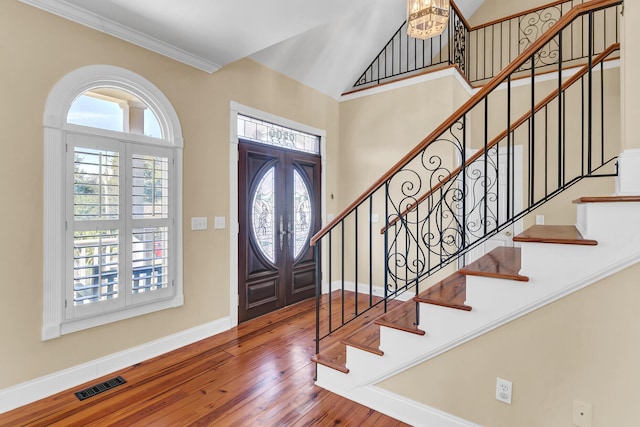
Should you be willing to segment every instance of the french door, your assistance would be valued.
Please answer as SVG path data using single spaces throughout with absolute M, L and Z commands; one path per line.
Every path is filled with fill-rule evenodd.
M 313 249 L 309 243 L 310 238 L 320 229 L 321 222 L 320 211 L 320 156 L 249 142 L 241 139 L 239 145 L 239 258 L 239 322 L 245 321 L 291 304 L 313 297 L 315 293 L 315 262 Z

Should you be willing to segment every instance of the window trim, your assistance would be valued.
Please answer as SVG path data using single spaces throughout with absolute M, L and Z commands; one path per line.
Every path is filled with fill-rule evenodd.
M 55 84 L 46 101 L 43 119 L 44 132 L 43 269 L 43 324 L 41 333 L 43 341 L 57 338 L 62 335 L 163 309 L 183 305 L 182 191 L 183 138 L 179 119 L 171 103 L 157 87 L 141 76 L 123 68 L 107 65 L 90 65 L 72 71 Z M 172 298 L 108 313 L 99 316 L 68 321 L 64 319 L 66 253 L 65 207 L 66 159 L 66 135 L 69 131 L 96 135 L 115 136 L 133 142 L 161 146 L 174 149 L 175 184 L 175 293 Z M 162 139 L 86 127 L 66 123 L 68 110 L 77 96 L 97 87 L 113 87 L 130 92 L 154 110 L 162 131 Z

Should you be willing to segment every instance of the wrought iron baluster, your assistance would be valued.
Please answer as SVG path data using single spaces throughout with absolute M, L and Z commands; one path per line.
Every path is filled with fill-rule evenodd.
M 354 256 L 354 264 L 355 270 L 354 274 L 355 290 L 355 312 L 357 317 L 359 312 L 358 309 L 358 303 L 359 299 L 358 297 L 359 293 L 358 280 L 358 259 L 359 261 L 358 252 L 358 247 L 359 243 L 358 234 L 358 207 L 356 207 L 354 213 L 354 235 L 355 239 Z
M 369 263 L 368 261 L 369 269 L 369 307 L 373 306 L 373 221 L 370 220 L 369 223 Z M 373 215 L 373 195 L 369 197 L 369 218 L 371 219 Z
M 343 219 L 341 222 L 341 284 L 341 318 L 342 324 L 345 324 L 345 222 Z

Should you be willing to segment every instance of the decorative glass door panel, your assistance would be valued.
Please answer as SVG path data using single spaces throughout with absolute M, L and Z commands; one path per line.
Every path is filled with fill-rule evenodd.
M 275 254 L 275 207 L 275 166 L 272 166 L 264 173 L 258 182 L 258 184 L 252 195 L 251 212 L 251 227 L 253 231 L 253 237 L 257 246 L 263 255 L 272 263 L 276 263 Z
M 315 292 L 315 262 L 309 242 L 312 235 L 319 230 L 321 222 L 319 213 L 320 177 L 320 156 L 241 140 L 239 147 L 239 285 L 239 320 L 244 321 L 314 296 Z
M 311 198 L 311 193 L 300 172 L 294 169 L 293 173 L 294 177 L 294 191 L 293 196 L 294 218 L 293 235 L 292 237 L 294 258 L 297 258 L 302 252 L 304 248 L 308 243 L 311 236 L 311 226 L 310 219 L 312 215 Z

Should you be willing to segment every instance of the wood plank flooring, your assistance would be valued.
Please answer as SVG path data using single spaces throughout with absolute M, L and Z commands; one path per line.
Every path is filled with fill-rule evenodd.
M 119 371 L 108 376 L 0 415 L 0 426 L 296 426 L 319 426 L 336 425 L 359 426 L 407 426 L 401 422 L 315 386 L 313 380 L 316 365 L 309 360 L 315 351 L 315 300 L 309 300 L 242 324 L 231 330 Z M 73 393 L 118 375 L 123 376 L 128 383 L 83 401 L 78 401 Z

